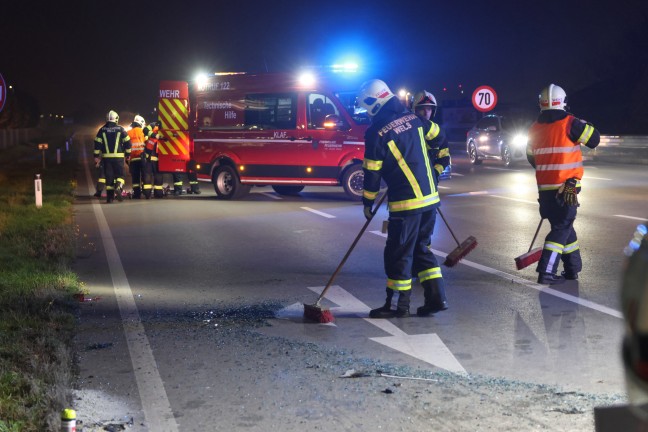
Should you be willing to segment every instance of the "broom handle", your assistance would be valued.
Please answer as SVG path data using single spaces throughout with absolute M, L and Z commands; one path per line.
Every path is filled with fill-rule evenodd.
M 544 219 L 545 218 L 541 218 L 541 220 L 538 226 L 532 241 L 528 252 L 530 252 L 532 249 L 536 239 L 539 232 Z
M 437 208 L 437 211 L 440 215 L 451 234 L 458 246 L 460 246 L 460 244 L 457 238 L 452 230 L 449 225 L 440 208 Z
M 352 244 L 348 250 L 338 266 L 334 272 L 331 276 L 325 287 L 314 305 L 318 305 L 332 284 L 335 278 L 343 266 L 353 250 L 356 245 L 362 236 L 375 215 L 382 204 L 387 195 L 387 191 L 386 191 L 379 200 L 374 210 L 371 214 L 371 217 L 367 220 L 354 240 Z

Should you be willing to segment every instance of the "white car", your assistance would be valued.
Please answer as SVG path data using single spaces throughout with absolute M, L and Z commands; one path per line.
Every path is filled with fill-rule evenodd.
M 471 163 L 475 165 L 481 164 L 483 160 L 490 159 L 500 160 L 506 168 L 518 161 L 526 161 L 527 132 L 531 122 L 526 120 L 516 119 L 494 114 L 482 118 L 467 132 L 466 145 L 466 150 Z

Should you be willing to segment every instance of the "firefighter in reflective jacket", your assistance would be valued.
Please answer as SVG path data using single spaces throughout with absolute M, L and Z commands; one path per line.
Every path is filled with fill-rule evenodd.
M 159 172 L 158 163 L 158 158 L 159 120 L 146 126 L 144 130 L 146 138 L 144 153 L 145 172 L 143 188 L 143 192 L 146 199 L 150 199 L 152 190 L 155 198 L 164 198 L 163 181 L 163 175 Z
M 94 141 L 94 150 L 95 164 L 103 163 L 106 182 L 107 198 L 107 203 L 111 203 L 115 197 L 120 201 L 123 200 L 124 172 L 125 155 L 130 149 L 130 137 L 122 126 L 118 125 L 119 117 L 117 113 L 111 110 L 107 115 L 107 123 L 99 129 Z
M 127 151 L 127 159 L 131 176 L 133 191 L 132 199 L 140 199 L 142 189 L 144 174 L 144 164 L 141 157 L 144 152 L 145 142 L 145 138 L 143 130 L 145 126 L 145 121 L 143 117 L 139 115 L 136 115 L 130 129 L 128 132 L 131 142 L 131 146 L 130 151 Z
M 384 252 L 384 264 L 387 277 L 386 301 L 383 306 L 370 311 L 370 318 L 408 317 L 412 283 L 412 272 L 418 278 L 424 289 L 425 304 L 417 309 L 417 315 L 424 316 L 447 309 L 447 303 L 441 269 L 430 247 L 436 216 L 436 209 L 440 204 L 433 168 L 426 142 L 443 141 L 444 137 L 438 125 L 408 112 L 382 80 L 372 80 L 363 84 L 358 95 L 357 104 L 366 110 L 373 123 L 365 133 L 365 152 L 363 165 L 364 177 L 363 201 L 365 217 L 372 218 L 372 207 L 379 191 L 382 178 L 387 184 L 389 214 L 388 235 Z M 399 293 L 396 310 L 390 308 L 395 290 Z
M 540 115 L 530 128 L 527 149 L 527 158 L 536 171 L 536 177 L 539 193 L 540 216 L 549 220 L 551 229 L 545 240 L 543 251 L 536 270 L 538 274 L 538 284 L 559 284 L 567 280 L 576 280 L 582 268 L 582 264 L 577 236 L 573 226 L 577 213 L 578 202 L 577 195 L 581 189 L 581 180 L 584 172 L 581 148 L 582 143 L 593 150 L 600 142 L 600 134 L 591 124 L 577 118 L 566 111 L 566 93 L 561 87 L 551 84 L 539 94 Z M 557 275 L 558 264 L 562 259 L 564 270 L 561 275 Z
M 449 150 L 448 141 L 443 132 L 438 138 L 427 142 L 428 145 L 430 158 L 434 165 L 434 173 L 437 184 L 440 176 L 451 163 L 451 159 Z M 412 104 L 412 111 L 418 116 L 426 120 L 432 121 L 436 112 L 437 106 L 436 97 L 431 93 L 424 90 L 415 94 Z

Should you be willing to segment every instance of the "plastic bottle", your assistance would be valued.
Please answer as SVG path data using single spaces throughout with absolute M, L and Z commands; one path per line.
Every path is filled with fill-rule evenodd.
M 61 416 L 61 432 L 76 432 L 76 412 L 72 409 L 63 409 Z

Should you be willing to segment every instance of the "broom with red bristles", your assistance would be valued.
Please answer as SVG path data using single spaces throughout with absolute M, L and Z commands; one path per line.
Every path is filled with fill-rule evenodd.
M 370 218 L 368 218 L 343 258 L 323 289 L 317 300 L 314 304 L 304 304 L 304 318 L 321 323 L 326 323 L 333 322 L 334 318 L 332 312 L 328 309 L 321 306 L 320 303 L 353 250 L 372 220 L 387 195 L 387 191 L 385 191 L 372 212 Z
M 471 251 L 476 248 L 478 244 L 476 238 L 472 236 L 470 236 L 460 244 L 458 240 L 444 216 L 439 207 L 437 211 L 443 220 L 445 224 L 458 246 L 446 256 L 446 260 L 442 264 L 448 267 L 452 267 L 458 263 L 462 259 Z
M 545 218 L 541 218 L 541 220 L 538 226 L 530 246 L 528 252 L 522 255 L 515 258 L 517 270 L 520 270 L 534 263 L 539 261 L 542 253 L 542 247 L 539 247 L 533 250 L 533 244 L 534 244 L 543 222 Z

